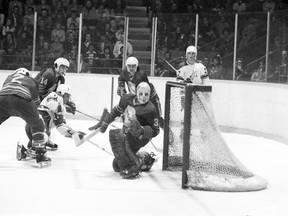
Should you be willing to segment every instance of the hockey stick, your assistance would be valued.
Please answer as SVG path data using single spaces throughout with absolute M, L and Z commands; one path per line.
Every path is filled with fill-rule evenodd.
M 100 120 L 96 118 L 83 112 L 76 109 L 76 113 L 77 112 L 83 115 L 91 118 L 95 120 L 99 120 L 98 121 Z
M 177 74 L 178 74 L 178 70 L 176 70 L 176 68 L 171 64 L 163 57 L 161 56 L 162 59 L 173 69 L 176 73 Z
M 100 146 L 96 143 L 90 140 L 87 140 L 89 143 L 95 146 L 108 154 L 112 156 L 115 156 L 113 154 L 109 152 L 104 148 Z

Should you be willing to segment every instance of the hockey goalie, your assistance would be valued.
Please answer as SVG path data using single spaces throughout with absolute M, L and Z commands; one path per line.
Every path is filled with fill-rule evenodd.
M 48 147 L 52 150 L 58 150 L 58 145 L 52 142 L 51 137 L 50 138 L 52 128 L 56 128 L 60 133 L 66 137 L 73 139 L 75 143 L 79 142 L 86 134 L 80 131 L 76 131 L 74 130 L 66 124 L 66 120 L 64 115 L 68 106 L 69 110 L 71 107 L 75 107 L 75 105 L 70 105 L 75 103 L 71 99 L 71 89 L 69 85 L 65 84 L 60 84 L 57 88 L 56 92 L 52 92 L 44 98 L 38 108 L 38 110 L 44 122 L 45 126 L 45 130 L 49 138 L 47 144 L 46 142 L 46 147 Z M 31 136 L 30 128 L 27 124 L 25 128 L 27 136 L 30 138 Z M 31 140 L 29 140 L 28 147 L 29 149 L 31 144 Z
M 109 132 L 109 139 L 112 150 L 115 157 L 112 164 L 115 172 L 119 172 L 123 178 L 128 179 L 138 177 L 141 171 L 149 171 L 154 163 L 155 162 L 154 153 L 142 152 L 138 151 L 147 144 L 151 139 L 159 134 L 159 126 L 156 108 L 149 99 L 150 97 L 150 88 L 149 84 L 145 82 L 141 82 L 137 87 L 136 94 L 129 93 L 124 95 L 120 98 L 119 104 L 112 108 L 111 113 L 107 112 L 103 114 L 104 116 L 102 124 L 101 122 L 100 132 L 104 133 L 111 122 L 113 122 L 116 117 L 123 115 L 124 117 L 122 129 L 111 129 Z

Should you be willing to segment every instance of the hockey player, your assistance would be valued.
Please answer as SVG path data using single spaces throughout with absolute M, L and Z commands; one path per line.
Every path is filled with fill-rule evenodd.
M 64 115 L 66 111 L 65 105 L 68 103 L 73 103 L 71 96 L 71 90 L 69 85 L 65 84 L 60 84 L 57 88 L 56 92 L 52 92 L 47 96 L 43 99 L 38 109 L 38 110 L 42 117 L 44 121 L 46 132 L 49 138 L 46 146 L 51 148 L 53 150 L 58 150 L 58 145 L 53 143 L 50 137 L 52 128 L 55 127 L 60 133 L 66 137 L 71 138 L 77 143 L 80 139 L 81 140 L 86 134 L 80 131 L 76 131 L 69 127 L 66 123 L 65 117 Z M 31 131 L 29 125 L 26 125 L 26 132 L 29 138 L 30 137 Z M 31 139 L 28 144 L 28 149 L 31 145 Z
M 123 114 L 124 116 L 123 129 L 111 129 L 109 132 L 109 138 L 111 147 L 115 158 L 113 162 L 113 167 L 114 171 L 119 172 L 123 178 L 133 178 L 138 176 L 141 171 L 146 171 L 150 170 L 155 160 L 153 153 L 151 154 L 138 152 L 141 148 L 145 146 L 151 139 L 159 134 L 159 128 L 156 109 L 152 102 L 149 99 L 151 90 L 149 84 L 145 82 L 140 82 L 137 87 L 136 94 L 130 93 L 123 95 L 120 100 L 118 105 L 117 105 L 112 109 L 111 113 L 107 112 L 101 125 L 100 131 L 104 133 L 111 122 L 117 117 Z
M 209 79 L 208 74 L 208 72 L 205 66 L 201 63 L 196 60 L 197 54 L 197 50 L 195 46 L 188 46 L 186 50 L 186 61 L 182 67 L 177 71 L 177 74 L 176 81 L 184 83 L 202 84 L 206 84 Z
M 126 67 L 120 74 L 118 78 L 118 84 L 117 93 L 120 97 L 127 93 L 125 86 L 125 82 L 127 86 L 129 93 L 131 93 L 135 94 L 136 92 L 136 87 L 139 83 L 144 82 L 145 82 L 149 83 L 150 85 L 151 89 L 150 99 L 156 108 L 158 118 L 160 127 L 163 128 L 164 124 L 164 119 L 163 121 L 161 106 L 159 98 L 155 88 L 151 82 L 150 84 L 149 82 L 147 75 L 144 71 L 141 71 L 138 65 L 139 65 L 137 58 L 133 57 L 128 57 L 125 63 Z
M 70 65 L 70 63 L 66 58 L 60 57 L 61 58 L 57 58 L 54 62 L 54 67 L 52 68 L 45 68 L 38 73 L 35 78 L 39 83 L 39 92 L 40 100 L 42 100 L 51 92 L 56 91 L 57 88 L 59 84 L 63 84 L 65 83 L 65 79 L 64 77 Z M 66 104 L 67 108 L 67 112 L 69 112 L 73 114 L 75 114 L 76 110 L 76 108 L 75 104 L 71 102 Z
M 31 143 L 35 152 L 36 161 L 37 163 L 50 161 L 50 158 L 45 157 L 45 144 L 48 138 L 44 131 L 44 126 L 43 122 L 40 118 L 38 113 L 37 108 L 40 102 L 38 91 L 38 85 L 37 81 L 30 76 L 30 72 L 25 68 L 18 68 L 14 73 L 8 76 L 3 85 L 3 87 L 0 91 L 0 125 L 10 117 L 13 116 L 17 116 L 21 118 L 30 126 L 31 130 Z

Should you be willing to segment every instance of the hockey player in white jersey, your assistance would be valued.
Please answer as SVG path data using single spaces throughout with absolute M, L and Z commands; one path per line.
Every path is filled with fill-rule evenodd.
M 196 60 L 197 54 L 197 50 L 195 46 L 188 46 L 186 50 L 186 61 L 182 67 L 177 71 L 177 74 L 176 81 L 184 83 L 202 84 L 206 84 L 209 79 L 207 68 L 201 63 Z
M 58 145 L 53 143 L 50 136 L 52 128 L 56 127 L 59 132 L 66 137 L 72 138 L 77 144 L 86 134 L 80 131 L 76 131 L 71 128 L 66 124 L 66 120 L 64 114 L 66 113 L 66 109 L 65 105 L 71 103 L 71 90 L 69 85 L 65 84 L 60 84 L 57 88 L 56 92 L 52 92 L 45 97 L 42 101 L 38 108 L 38 110 L 44 121 L 45 125 L 46 132 L 49 138 L 47 144 L 46 142 L 46 147 L 48 147 L 52 150 L 58 150 Z M 26 127 L 26 132 L 29 138 L 29 127 Z M 29 147 L 30 141 L 28 144 L 28 149 Z

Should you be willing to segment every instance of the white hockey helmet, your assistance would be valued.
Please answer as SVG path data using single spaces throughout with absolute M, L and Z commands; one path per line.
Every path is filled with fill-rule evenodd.
M 186 50 L 186 55 L 189 51 L 190 52 L 197 54 L 197 50 L 195 46 L 188 46 Z
M 68 69 L 70 65 L 70 63 L 66 58 L 60 57 L 61 58 L 57 58 L 54 62 L 54 67 L 56 70 L 57 71 L 58 71 L 60 66 L 62 65 L 67 67 Z
M 137 68 L 139 63 L 136 57 L 129 57 L 127 58 L 125 63 L 126 67 L 129 65 L 136 65 Z
M 16 68 L 15 73 L 24 75 L 29 76 L 30 76 L 30 71 L 25 68 L 22 67 L 17 69 Z
M 64 96 L 65 93 L 69 95 L 71 95 L 71 89 L 69 85 L 65 84 L 60 84 L 57 88 L 56 92 L 60 95 L 63 96 Z

